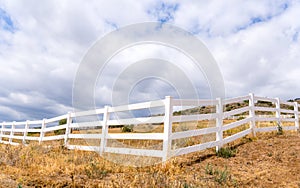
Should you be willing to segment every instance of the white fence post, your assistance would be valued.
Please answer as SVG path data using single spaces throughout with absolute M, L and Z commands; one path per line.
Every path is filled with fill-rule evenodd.
M 28 132 L 29 125 L 29 121 L 27 119 L 24 130 L 22 143 L 25 145 L 26 143 L 26 139 Z
M 165 109 L 164 126 L 164 131 L 163 148 L 163 157 L 162 159 L 165 163 L 170 156 L 171 147 L 172 141 L 171 137 L 172 131 L 172 118 L 173 114 L 172 97 L 170 96 L 166 96 L 164 101 L 165 103 Z
M 2 139 L 4 127 L 5 122 L 2 122 L 2 125 L 0 135 L 0 142 L 2 142 Z
M 250 128 L 252 131 L 253 136 L 255 137 L 256 135 L 256 127 L 255 112 L 255 98 L 253 93 L 250 93 L 249 96 L 250 97 L 249 100 L 249 106 L 250 108 L 249 112 L 249 116 L 251 119 L 250 124 Z
M 299 106 L 297 102 L 294 102 L 294 109 L 295 123 L 296 130 L 300 131 L 299 130 L 299 115 L 298 112 L 299 114 L 298 110 L 298 106 Z
M 218 103 L 217 102 L 216 109 L 217 116 L 216 121 L 216 126 L 218 127 L 218 131 L 216 133 L 216 141 L 218 141 L 218 146 L 217 144 L 216 149 L 217 153 L 221 148 L 223 145 L 223 115 L 223 102 L 221 98 L 218 98 L 216 99 Z
M 104 109 L 103 119 L 102 124 L 102 132 L 100 146 L 100 155 L 103 156 L 103 154 L 105 151 L 106 143 L 107 143 L 108 127 L 107 121 L 109 120 L 109 106 L 105 106 Z
M 68 112 L 67 115 L 66 128 L 64 140 L 64 146 L 67 147 L 68 143 L 69 133 L 70 135 L 71 130 L 70 126 L 72 122 L 71 112 Z
M 15 124 L 15 120 L 12 124 L 11 129 L 11 131 L 9 139 L 9 144 L 12 144 L 14 134 Z
M 279 98 L 275 98 L 276 100 L 276 104 L 275 102 L 276 108 L 276 116 L 278 125 L 276 126 L 281 126 L 281 118 L 280 103 L 280 99 Z
M 42 126 L 40 132 L 40 134 L 39 143 L 40 145 L 43 140 L 44 135 L 45 135 L 44 131 L 46 124 L 45 123 L 45 119 L 43 119 L 42 124 Z

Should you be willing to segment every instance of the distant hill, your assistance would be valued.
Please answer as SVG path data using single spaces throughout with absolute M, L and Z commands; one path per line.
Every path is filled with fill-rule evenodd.
M 202 106 L 200 107 L 196 107 L 180 111 L 177 111 L 173 113 L 174 116 L 183 115 L 200 114 L 204 114 L 215 113 L 216 111 L 215 107 L 213 106 Z M 246 100 L 244 101 L 239 103 L 235 103 L 227 104 L 224 106 L 224 112 L 233 110 L 244 107 L 248 106 L 249 104 L 248 100 Z M 270 107 L 275 108 L 275 104 L 273 104 L 270 102 L 261 101 L 257 101 L 256 106 L 265 107 Z M 271 115 L 274 113 L 270 112 L 259 112 L 259 111 L 255 113 L 259 115 Z M 293 106 L 283 105 L 281 105 L 281 108 L 293 110 Z M 296 100 L 299 104 L 300 102 L 300 98 L 298 98 L 299 100 L 294 99 Z M 246 112 L 241 115 L 245 115 L 249 113 Z M 288 100 L 291 102 L 294 102 L 292 101 Z

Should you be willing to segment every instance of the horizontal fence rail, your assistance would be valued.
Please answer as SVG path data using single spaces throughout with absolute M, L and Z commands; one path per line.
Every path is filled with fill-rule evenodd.
M 228 99 L 199 100 L 181 99 L 175 99 L 168 97 L 162 100 L 112 107 L 106 106 L 101 109 L 87 111 L 67 113 L 67 114 L 53 118 L 33 121 L 15 122 L 4 122 L 0 123 L 0 143 L 6 144 L 17 145 L 22 144 L 26 145 L 32 142 L 44 143 L 42 142 L 61 140 L 67 149 L 73 149 L 91 151 L 96 151 L 103 155 L 106 153 L 110 153 L 154 157 L 158 157 L 165 161 L 169 158 L 174 156 L 178 156 L 214 147 L 218 150 L 226 144 L 250 134 L 255 136 L 257 132 L 264 132 L 284 130 L 299 130 L 299 106 L 297 102 L 288 102 L 282 101 L 278 98 L 270 98 L 250 95 Z M 160 141 L 162 146 L 154 149 L 126 147 L 126 145 L 119 146 L 107 145 L 110 140 L 115 141 L 121 140 L 148 141 Z M 118 118 L 112 118 L 113 114 L 148 109 L 150 108 L 162 108 L 164 113 L 148 117 Z M 129 133 L 118 132 L 112 133 L 108 129 L 115 127 L 124 127 L 125 125 L 138 126 L 150 125 L 157 128 L 161 132 L 150 132 L 152 131 Z M 206 135 L 214 135 L 213 140 L 203 141 L 189 145 L 176 145 L 176 141 L 180 140 L 193 138 L 198 139 Z M 187 123 L 189 122 L 205 122 L 210 126 L 206 127 L 195 127 L 191 129 L 175 131 L 176 127 L 182 123 Z M 210 110 L 209 112 L 203 113 L 198 112 L 201 108 Z M 90 116 L 97 116 L 98 120 L 92 120 L 88 118 Z M 86 141 L 89 145 L 83 145 L 82 140 Z M 174 111 L 180 106 L 180 111 Z M 76 142 L 71 143 L 72 140 Z

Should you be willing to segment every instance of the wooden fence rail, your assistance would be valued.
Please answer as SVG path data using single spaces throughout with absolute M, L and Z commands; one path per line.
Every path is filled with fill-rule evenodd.
M 75 149 L 93 151 L 97 151 L 102 155 L 109 153 L 137 155 L 162 158 L 165 162 L 168 158 L 202 150 L 214 147 L 218 150 L 228 143 L 232 142 L 249 134 L 255 136 L 257 132 L 278 131 L 279 127 L 285 130 L 299 130 L 299 106 L 297 102 L 285 102 L 277 98 L 258 97 L 251 93 L 247 96 L 238 97 L 229 99 L 199 100 L 175 99 L 168 96 L 164 100 L 160 100 L 114 107 L 105 106 L 103 109 L 68 113 L 64 115 L 48 119 L 33 121 L 15 122 L 2 122 L 0 132 L 0 143 L 15 145 L 23 144 L 26 145 L 30 142 L 37 142 L 42 143 L 48 141 L 62 140 L 65 146 L 69 149 Z M 162 149 L 155 149 L 124 147 L 115 147 L 107 145 L 109 140 L 154 140 L 162 142 Z M 109 133 L 110 127 L 127 125 L 129 124 L 138 125 L 152 124 L 163 126 L 163 130 L 159 132 L 127 133 Z M 164 108 L 164 114 L 156 116 L 133 118 L 112 118 L 112 114 L 117 113 L 158 107 Z M 187 139 L 193 137 L 208 135 L 215 134 L 214 140 L 207 141 L 186 146 L 174 147 L 173 142 L 180 139 Z M 213 122 L 209 127 L 195 127 L 191 130 L 174 131 L 175 124 L 190 122 L 198 122 L 201 121 Z M 200 108 L 204 106 L 210 107 L 212 113 L 196 113 L 175 115 L 174 111 L 179 107 L 182 109 L 186 109 L 195 107 Z M 97 144 L 76 144 L 69 142 L 72 140 L 98 140 Z M 89 116 L 97 116 L 99 120 L 97 121 L 84 120 L 78 121 L 77 120 Z M 224 110 L 227 105 L 238 104 L 239 108 Z M 58 121 L 66 119 L 65 125 L 58 125 Z M 261 125 L 261 122 L 272 122 L 271 126 Z M 258 101 L 262 102 L 269 105 L 260 107 Z M 227 134 L 229 130 L 237 130 L 228 136 Z M 248 128 L 237 129 L 244 125 L 249 125 Z M 75 130 L 85 130 L 76 133 L 72 132 Z M 233 120 L 225 124 L 225 120 Z M 268 115 L 260 115 L 263 113 L 268 113 Z M 49 134 L 55 132 L 57 134 Z

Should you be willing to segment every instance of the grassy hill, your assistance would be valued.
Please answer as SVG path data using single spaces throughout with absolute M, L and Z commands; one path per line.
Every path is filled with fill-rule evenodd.
M 175 112 L 174 111 L 173 115 L 179 115 L 198 114 L 202 114 L 215 113 L 216 111 L 215 107 L 213 106 L 200 106 L 202 107 L 197 107 Z M 229 111 L 244 107 L 248 106 L 250 102 L 246 101 L 242 101 L 244 102 L 227 104 L 224 107 L 224 112 Z M 261 101 L 257 101 L 256 106 L 263 107 L 268 107 L 275 108 L 275 105 L 270 102 Z M 259 111 L 255 113 L 259 115 L 272 115 L 272 112 L 261 112 Z M 291 106 L 286 105 L 282 104 L 280 108 L 293 110 L 294 108 Z M 300 104 L 300 99 L 296 101 Z M 294 102 L 294 100 L 289 100 L 289 102 Z M 245 116 L 248 113 L 244 113 Z
M 284 135 L 276 135 L 276 133 L 259 134 L 257 138 L 244 138 L 228 146 L 225 151 L 229 151 L 233 153 L 230 158 L 224 158 L 230 155 L 217 156 L 213 149 L 203 151 L 194 153 L 184 156 L 170 159 L 165 165 L 159 164 L 147 167 L 127 167 L 112 163 L 103 159 L 97 154 L 93 152 L 88 152 L 69 150 L 64 149 L 58 145 L 48 148 L 36 145 L 30 145 L 29 147 L 0 145 L 0 187 L 114 187 L 221 187 L 300 187 L 300 154 L 300 137 L 299 133 L 291 132 L 285 132 Z

